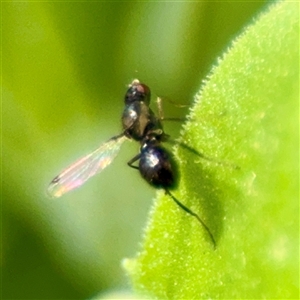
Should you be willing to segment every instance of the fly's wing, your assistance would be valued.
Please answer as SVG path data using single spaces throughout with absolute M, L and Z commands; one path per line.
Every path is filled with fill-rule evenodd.
M 98 173 L 99 173 L 111 163 L 117 155 L 119 151 L 122 144 L 127 139 L 123 134 L 118 136 L 117 136 L 110 139 L 104 143 L 97 149 L 93 152 L 85 156 L 78 160 L 63 171 L 57 176 L 52 180 L 48 188 L 48 194 L 52 197 L 59 197 L 68 192 L 80 186 L 84 183 L 91 177 Z

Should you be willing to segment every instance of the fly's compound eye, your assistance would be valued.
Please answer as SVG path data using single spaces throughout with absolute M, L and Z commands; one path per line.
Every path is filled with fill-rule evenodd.
M 135 102 L 145 102 L 146 106 L 150 104 L 150 95 L 151 95 L 149 87 L 147 85 L 140 83 L 136 78 L 131 84 L 128 89 L 125 95 L 125 104 L 128 105 Z

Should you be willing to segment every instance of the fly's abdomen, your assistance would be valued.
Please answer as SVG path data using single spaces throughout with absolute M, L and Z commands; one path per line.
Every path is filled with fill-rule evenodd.
M 154 147 L 150 146 L 142 149 L 141 156 L 139 163 L 139 169 L 141 174 L 144 179 L 152 185 L 156 187 L 166 188 L 170 188 L 174 187 L 175 183 L 175 179 L 177 179 L 176 167 L 173 161 L 168 153 L 164 148 L 156 146 Z

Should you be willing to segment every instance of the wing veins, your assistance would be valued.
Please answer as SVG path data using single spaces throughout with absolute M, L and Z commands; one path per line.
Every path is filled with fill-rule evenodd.
M 118 153 L 122 144 L 127 138 L 123 133 L 110 139 L 102 144 L 95 150 L 91 153 L 79 159 L 65 169 L 57 176 L 52 180 L 48 188 L 48 194 L 53 197 L 60 197 L 65 193 L 70 191 L 80 186 L 87 181 L 87 180 L 103 170 L 114 160 Z

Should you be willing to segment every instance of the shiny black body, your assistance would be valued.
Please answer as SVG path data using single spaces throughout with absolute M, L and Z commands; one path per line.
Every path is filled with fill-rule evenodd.
M 127 91 L 125 97 L 125 108 L 122 117 L 122 125 L 126 136 L 140 142 L 141 147 L 139 153 L 128 162 L 128 165 L 133 168 L 138 169 L 142 177 L 153 186 L 159 188 L 163 188 L 178 206 L 190 215 L 195 217 L 205 229 L 209 235 L 215 248 L 216 244 L 213 236 L 209 229 L 199 216 L 190 209 L 184 205 L 169 191 L 178 184 L 178 176 L 177 167 L 170 153 L 162 146 L 162 142 L 167 140 L 168 135 L 164 133 L 161 121 L 153 112 L 149 107 L 150 101 L 150 89 L 146 85 L 142 84 L 137 80 L 134 80 Z M 139 166 L 133 165 L 139 159 Z
M 111 138 L 99 146 L 96 150 L 85 156 L 79 159 L 64 170 L 50 182 L 47 192 L 52 197 L 59 197 L 68 192 L 82 185 L 90 178 L 100 172 L 110 164 L 117 155 L 123 142 L 128 139 L 132 139 L 140 143 L 140 152 L 127 163 L 132 168 L 138 169 L 142 177 L 150 184 L 155 187 L 164 189 L 165 193 L 170 196 L 177 205 L 186 212 L 197 219 L 208 233 L 215 247 L 215 241 L 212 234 L 209 229 L 197 214 L 180 202 L 170 191 L 177 185 L 178 177 L 177 167 L 170 153 L 162 146 L 162 142 L 166 141 L 169 136 L 163 131 L 162 120 L 166 120 L 163 115 L 161 103 L 161 99 L 157 97 L 158 115 L 157 117 L 149 106 L 151 93 L 149 88 L 135 79 L 129 87 L 125 96 L 125 107 L 122 116 L 123 133 Z M 180 145 L 198 155 L 203 156 L 186 145 L 180 143 Z M 179 120 L 175 118 L 167 118 L 170 120 Z M 138 166 L 134 163 L 138 161 Z
M 169 152 L 160 143 L 167 140 L 168 135 L 164 133 L 161 120 L 157 118 L 149 106 L 150 102 L 150 90 L 146 85 L 142 84 L 137 81 L 133 81 L 125 96 L 125 108 L 122 117 L 122 121 L 124 132 L 126 136 L 140 142 L 141 146 L 140 153 L 128 162 L 129 166 L 139 169 L 142 176 L 147 182 L 156 187 L 171 189 L 176 186 L 178 177 L 177 167 Z M 139 166 L 137 167 L 132 164 L 139 159 Z
M 166 188 L 171 189 L 175 187 L 177 183 L 178 179 L 177 168 L 174 161 L 166 150 L 166 149 L 158 145 L 151 145 L 146 144 L 141 150 L 141 154 L 139 162 L 139 170 L 143 178 L 147 181 L 152 185 L 159 188 Z

